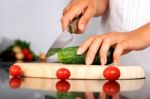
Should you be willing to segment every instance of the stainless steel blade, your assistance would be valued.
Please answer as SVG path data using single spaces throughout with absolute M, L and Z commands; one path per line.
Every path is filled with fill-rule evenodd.
M 71 40 L 72 42 L 73 37 L 71 33 L 69 33 L 67 29 L 65 31 L 60 34 L 60 35 L 52 45 L 50 48 L 62 48 L 66 46 Z
M 67 31 L 69 30 L 67 28 L 65 31 L 60 34 L 60 35 L 54 42 L 50 47 L 48 51 L 46 56 L 48 56 L 48 57 L 53 55 L 59 51 L 59 49 L 64 47 L 73 40 L 73 35 Z
M 81 16 L 78 17 L 73 19 L 73 20 L 66 29 L 65 31 L 60 34 L 60 35 L 50 47 L 48 51 L 46 56 L 49 57 L 55 54 L 62 48 L 66 46 L 69 42 L 73 40 L 73 34 L 71 33 L 76 33 L 78 29 L 78 23 Z

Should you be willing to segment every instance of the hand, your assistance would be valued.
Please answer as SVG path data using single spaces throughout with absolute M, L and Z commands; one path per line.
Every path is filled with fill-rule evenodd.
M 91 18 L 95 15 L 97 6 L 97 0 L 72 0 L 66 8 L 64 9 L 62 18 L 61 20 L 63 32 L 69 24 L 69 21 L 70 23 L 73 19 L 73 18 L 77 17 L 82 14 L 82 16 L 80 20 L 79 19 L 78 27 L 79 31 L 78 29 L 78 33 L 83 33 L 81 32 L 85 31 L 85 29 L 87 25 L 87 24 Z
M 96 35 L 92 36 L 86 40 L 86 41 L 82 43 L 78 49 L 77 54 L 81 54 L 88 50 L 86 58 L 86 64 L 92 64 L 92 63 L 97 52 L 99 49 L 100 60 L 102 65 L 105 65 L 107 61 L 107 54 L 108 50 L 110 47 L 111 46 L 115 48 L 113 55 L 113 59 L 116 66 L 119 62 L 119 59 L 121 55 L 125 54 L 133 50 L 141 50 L 146 48 L 150 44 L 150 40 L 147 39 L 147 35 L 145 35 L 139 31 L 131 31 L 133 32 L 128 32 L 124 33 L 116 32 L 108 33 L 101 35 Z

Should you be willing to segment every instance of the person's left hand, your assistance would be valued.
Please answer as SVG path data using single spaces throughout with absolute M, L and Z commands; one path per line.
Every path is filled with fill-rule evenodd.
M 122 54 L 125 54 L 133 50 L 141 50 L 147 47 L 148 47 L 149 43 L 147 42 L 145 38 L 147 38 L 142 33 L 133 31 L 135 32 L 128 32 L 124 33 L 116 32 L 107 33 L 102 35 L 95 35 L 90 37 L 85 41 L 82 43 L 78 49 L 77 54 L 82 54 L 87 50 L 88 50 L 85 62 L 87 63 L 85 64 L 92 64 L 92 63 L 97 52 L 99 49 L 100 60 L 102 65 L 105 65 L 107 61 L 107 53 L 110 47 L 111 46 L 115 48 L 113 55 L 113 60 L 116 66 L 119 62 L 119 59 Z

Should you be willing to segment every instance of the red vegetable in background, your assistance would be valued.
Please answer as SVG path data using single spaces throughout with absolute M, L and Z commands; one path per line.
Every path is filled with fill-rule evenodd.
M 25 56 L 30 52 L 28 48 L 24 48 L 23 47 L 22 52 L 24 55 Z
M 30 53 L 28 53 L 26 57 L 28 61 L 32 61 L 33 59 L 33 55 L 30 51 Z

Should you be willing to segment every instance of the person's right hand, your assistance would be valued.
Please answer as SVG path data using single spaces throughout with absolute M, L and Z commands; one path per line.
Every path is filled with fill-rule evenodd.
M 87 25 L 87 24 L 91 18 L 95 15 L 97 6 L 97 0 L 72 0 L 66 8 L 64 9 L 62 18 L 61 19 L 62 27 L 63 31 L 64 31 L 72 20 L 76 17 L 77 17 L 82 14 L 82 16 L 79 21 L 78 24 L 78 31 L 76 32 L 80 33 L 84 32 Z

